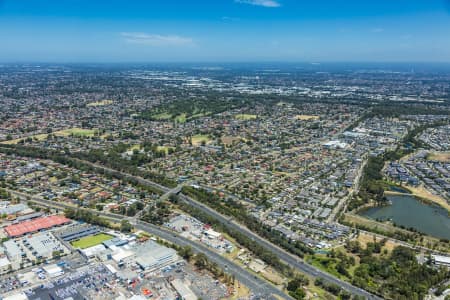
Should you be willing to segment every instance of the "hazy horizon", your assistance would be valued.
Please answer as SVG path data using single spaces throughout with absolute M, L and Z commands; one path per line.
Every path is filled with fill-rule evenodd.
M 449 0 L 382 1 L 370 2 L 350 0 L 324 0 L 312 2 L 305 2 L 290 0 L 258 0 L 178 1 L 174 0 L 136 1 L 132 2 L 123 0 L 103 1 L 72 0 L 64 1 L 46 0 L 42 1 L 0 0 L 0 35 L 2 42 L 0 49 L 0 62 L 101 63 L 120 63 L 213 62 L 378 62 L 382 63 L 401 62 L 411 63 L 450 62 L 450 41 L 448 29 L 450 25 Z

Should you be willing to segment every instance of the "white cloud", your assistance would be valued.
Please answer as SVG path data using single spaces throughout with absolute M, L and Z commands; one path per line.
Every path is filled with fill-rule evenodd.
M 258 6 L 269 7 L 280 7 L 281 5 L 278 1 L 274 0 L 235 0 L 236 3 L 246 4 Z
M 384 29 L 382 28 L 372 28 L 371 32 L 375 33 L 379 33 L 384 32 Z
M 127 43 L 138 44 L 154 46 L 180 46 L 193 45 L 194 43 L 192 39 L 187 37 L 183 37 L 175 35 L 166 35 L 150 34 L 139 32 L 122 32 L 121 35 Z
M 225 16 L 224 15 L 221 19 L 222 21 L 227 22 L 231 22 L 240 21 L 240 18 L 231 17 Z
M 413 38 L 413 35 L 411 34 L 405 34 L 400 37 L 402 40 L 409 40 Z

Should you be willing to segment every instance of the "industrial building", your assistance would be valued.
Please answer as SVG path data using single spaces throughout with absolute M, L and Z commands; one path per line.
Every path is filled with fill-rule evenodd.
M 67 224 L 71 222 L 71 220 L 60 215 L 54 215 L 48 216 L 25 221 L 5 227 L 5 231 L 9 237 L 16 237 L 21 236 L 26 234 L 40 231 L 44 229 L 48 229 L 53 227 L 62 225 Z
M 30 265 L 35 261 L 49 259 L 53 258 L 54 254 L 63 255 L 68 254 L 70 251 L 57 239 L 49 231 L 44 233 L 38 233 L 34 235 L 21 238 L 22 239 L 10 240 L 3 242 L 4 251 L 11 263 L 12 269 L 19 269 L 21 265 L 23 266 Z
M 158 244 L 155 242 L 150 240 L 142 244 L 139 244 L 133 249 L 135 253 L 136 258 L 135 259 L 136 263 L 144 270 L 151 270 L 162 267 L 169 264 L 173 263 L 176 258 L 176 252 L 174 249 L 168 248 Z
M 74 224 L 69 226 L 68 226 L 63 229 L 58 231 L 56 235 L 63 240 L 67 242 L 69 242 L 88 236 L 97 234 L 101 232 L 100 230 L 97 226 L 93 226 L 89 224 Z

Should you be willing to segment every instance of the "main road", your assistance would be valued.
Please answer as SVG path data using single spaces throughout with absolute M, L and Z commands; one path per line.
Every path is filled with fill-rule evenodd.
M 234 275 L 237 280 L 246 286 L 258 297 L 265 299 L 293 299 L 274 286 L 248 271 L 201 244 L 183 237 L 169 230 L 137 219 L 134 224 L 134 228 L 144 231 L 180 246 L 188 246 L 192 248 L 194 253 L 204 253 L 211 261 L 216 263 L 227 273 Z M 64 203 L 47 200 L 39 197 L 8 189 L 11 194 L 23 200 L 32 201 L 44 206 L 59 209 L 82 209 L 90 211 L 94 214 L 119 222 L 123 220 L 129 220 L 130 218 L 125 216 L 111 213 L 102 212 L 84 208 L 80 208 Z
M 218 220 L 226 227 L 245 233 L 252 240 L 273 253 L 284 263 L 296 269 L 313 277 L 320 277 L 331 283 L 337 284 L 342 288 L 355 295 L 359 295 L 369 299 L 381 299 L 381 298 L 340 279 L 313 266 L 306 263 L 301 259 L 258 235 L 239 223 L 235 221 L 230 217 L 221 214 L 209 207 L 193 199 L 182 194 L 179 194 L 180 199 L 193 207 L 197 208 Z M 158 189 L 164 193 L 164 195 L 169 195 L 173 191 L 179 191 L 179 187 L 172 189 L 143 178 L 112 169 L 98 164 L 80 160 L 80 161 L 110 174 L 133 180 L 143 185 Z
M 181 194 L 179 198 L 193 207 L 199 209 L 220 221 L 226 226 L 230 228 L 244 233 L 254 241 L 270 251 L 279 257 L 279 259 L 288 265 L 314 277 L 322 277 L 327 281 L 338 285 L 353 294 L 363 296 L 369 299 L 382 299 L 364 290 L 354 286 L 314 267 L 306 263 L 302 260 L 294 255 L 277 246 L 249 230 L 248 228 L 221 214 L 207 206 L 191 198 Z

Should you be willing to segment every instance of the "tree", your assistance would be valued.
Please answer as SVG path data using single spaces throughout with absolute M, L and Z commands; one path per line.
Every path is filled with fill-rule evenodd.
M 297 275 L 295 278 L 288 282 L 287 289 L 289 291 L 295 292 L 297 289 L 309 284 L 309 279 L 304 276 L 300 275 Z
M 204 269 L 208 266 L 209 262 L 207 256 L 203 253 L 198 253 L 195 258 L 196 259 L 195 264 L 196 267 L 200 269 Z
M 291 292 L 290 290 L 289 295 L 293 297 L 294 299 L 299 300 L 305 299 L 306 295 L 306 293 L 303 288 L 299 288 L 297 289 L 293 292 Z
M 53 251 L 52 254 L 52 258 L 56 259 L 60 258 L 61 255 L 60 251 Z
M 183 246 L 179 251 L 179 255 L 183 257 L 185 259 L 189 261 L 193 254 L 192 248 L 189 246 Z
M 351 298 L 351 293 L 350 293 L 346 291 L 342 290 L 339 295 L 342 300 L 350 300 Z
M 132 232 L 130 231 L 134 228 L 133 227 L 128 220 L 122 220 L 120 226 L 120 231 L 123 232 Z

